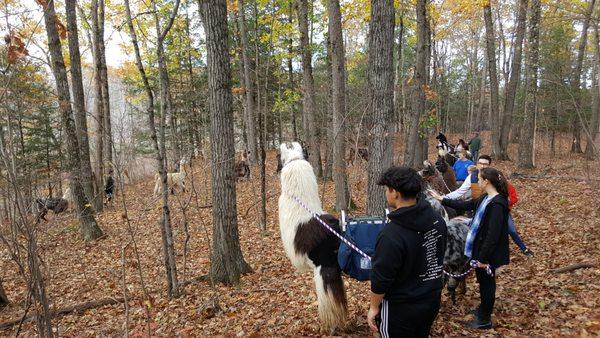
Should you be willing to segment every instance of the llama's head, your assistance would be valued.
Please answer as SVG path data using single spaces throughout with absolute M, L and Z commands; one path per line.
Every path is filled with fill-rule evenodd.
M 179 165 L 179 172 L 185 175 L 186 173 L 186 169 L 185 167 L 191 162 L 186 158 L 184 157 L 180 160 Z
M 437 172 L 435 167 L 429 160 L 425 160 L 423 163 L 424 168 L 420 171 L 419 172 L 420 175 L 425 178 L 429 177 L 433 177 L 437 175 Z
M 280 145 L 280 162 L 282 167 L 294 160 L 307 160 L 308 156 L 307 152 L 299 142 L 285 142 Z
M 437 170 L 441 172 L 441 173 L 445 173 L 448 169 L 448 164 L 443 156 L 439 156 L 435 164 Z

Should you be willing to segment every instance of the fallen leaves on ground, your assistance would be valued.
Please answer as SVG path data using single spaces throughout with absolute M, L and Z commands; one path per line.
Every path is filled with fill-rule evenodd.
M 125 304 L 112 305 L 60 317 L 52 320 L 58 335 L 68 337 L 97 336 L 123 336 L 126 329 L 132 337 L 165 336 L 189 337 L 211 335 L 240 336 L 320 336 L 312 274 L 296 272 L 285 256 L 279 235 L 277 207 L 279 184 L 275 169 L 275 152 L 270 152 L 268 159 L 267 232 L 259 230 L 258 212 L 260 195 L 257 167 L 253 167 L 251 181 L 239 181 L 237 191 L 239 231 L 244 257 L 254 271 L 242 278 L 238 286 L 211 285 L 203 277 L 209 272 L 209 249 L 212 238 L 212 213 L 210 208 L 200 208 L 210 204 L 210 169 L 205 163 L 194 163 L 194 191 L 171 199 L 179 279 L 187 282 L 179 298 L 167 299 L 159 226 L 160 200 L 152 195 L 152 178 L 128 185 L 125 199 L 135 238 L 135 247 L 123 216 L 122 199 L 119 193 L 114 205 L 97 216 L 107 237 L 87 245 L 80 239 L 74 214 L 58 215 L 40 227 L 39 245 L 44 264 L 45 281 L 52 309 L 109 297 L 122 298 L 125 290 L 128 300 L 129 322 L 126 328 Z M 600 317 L 598 313 L 600 268 L 581 269 L 561 274 L 551 274 L 549 270 L 581 262 L 599 263 L 600 238 L 598 228 L 599 163 L 586 161 L 565 151 L 554 159 L 545 151 L 539 151 L 536 173 L 544 172 L 563 178 L 512 180 L 521 197 L 514 210 L 517 228 L 524 240 L 535 253 L 534 259 L 526 259 L 511 242 L 511 264 L 499 270 L 496 306 L 494 316 L 495 328 L 483 334 L 491 336 L 592 336 L 600 334 Z M 456 305 L 443 295 L 441 311 L 431 331 L 434 336 L 476 335 L 482 333 L 464 329 L 461 322 L 478 302 L 477 285 L 472 274 L 468 280 L 467 294 L 458 296 Z M 365 314 L 368 308 L 369 284 L 346 279 L 350 324 L 340 335 L 370 336 Z M 6 252 L 2 251 L 1 263 L 3 284 L 12 303 L 0 312 L 0 322 L 23 316 L 26 293 L 25 283 L 18 275 Z M 366 188 L 366 163 L 360 159 L 349 171 L 350 191 L 358 209 L 355 213 L 364 212 Z M 320 183 L 324 210 L 332 211 L 335 199 L 334 183 Z M 185 237 L 181 203 L 191 201 L 186 213 L 191 238 L 184 266 L 183 246 Z M 27 322 L 21 329 L 21 335 L 35 336 L 35 323 Z M 516 170 L 513 162 L 495 162 L 507 175 Z M 142 278 L 151 299 L 146 299 L 142 287 Z M 516 145 L 512 145 L 510 155 L 516 159 Z M 15 327 L 0 334 L 15 335 Z M 586 180 L 564 178 L 564 176 L 589 178 Z M 121 251 L 125 247 L 125 261 L 121 261 Z

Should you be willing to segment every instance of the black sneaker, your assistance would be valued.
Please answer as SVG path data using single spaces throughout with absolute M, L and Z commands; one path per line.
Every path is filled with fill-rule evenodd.
M 535 255 L 534 254 L 530 249 L 526 248 L 523 252 L 523 254 L 527 256 L 529 258 L 531 258 Z
M 474 329 L 485 330 L 490 329 L 492 328 L 492 324 L 491 319 L 483 320 L 476 316 L 473 320 L 466 322 L 465 325 L 467 328 Z

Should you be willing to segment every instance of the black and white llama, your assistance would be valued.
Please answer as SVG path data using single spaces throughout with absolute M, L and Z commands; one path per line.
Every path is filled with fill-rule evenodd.
M 295 268 L 302 272 L 307 271 L 313 271 L 318 301 L 318 311 L 322 329 L 326 332 L 331 332 L 336 329 L 344 326 L 347 318 L 347 300 L 340 267 L 337 261 L 337 251 L 341 241 L 322 225 L 302 206 L 294 198 L 301 200 L 312 212 L 317 213 L 328 225 L 340 232 L 339 221 L 332 215 L 323 214 L 322 207 L 318 191 L 318 184 L 312 166 L 307 162 L 301 145 L 297 142 L 280 144 L 281 168 L 281 195 L 279 199 L 279 221 L 282 241 L 287 256 Z

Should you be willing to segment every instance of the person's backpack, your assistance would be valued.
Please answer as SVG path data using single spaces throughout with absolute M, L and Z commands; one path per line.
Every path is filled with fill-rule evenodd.
M 374 254 L 376 242 L 379 234 L 381 230 L 386 223 L 386 218 L 378 216 L 365 216 L 357 217 L 346 220 L 344 212 L 342 212 L 342 228 L 344 237 L 370 257 Z M 366 281 L 370 279 L 371 265 L 371 261 L 354 250 L 349 245 L 342 241 L 338 253 L 338 262 L 343 272 L 352 278 L 361 281 Z

